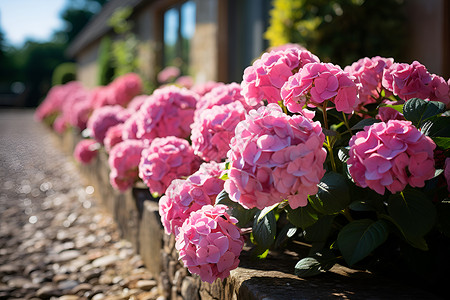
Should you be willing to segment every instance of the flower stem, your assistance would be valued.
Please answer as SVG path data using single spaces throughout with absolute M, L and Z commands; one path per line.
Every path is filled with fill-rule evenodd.
M 334 158 L 333 149 L 331 142 L 331 141 L 328 135 L 326 135 L 326 141 L 325 145 L 328 151 L 330 156 L 330 160 L 333 171 L 336 172 L 337 168 L 336 167 L 336 163 Z M 328 123 L 326 109 L 328 101 L 325 101 L 323 105 L 322 109 L 324 124 L 325 129 L 329 130 L 328 126 Z
M 351 135 L 352 135 L 352 132 L 350 127 L 348 121 L 347 117 L 344 112 L 342 112 L 344 123 Z
M 336 172 L 337 170 L 336 163 L 334 157 L 333 151 L 331 143 L 329 136 L 326 136 L 326 141 L 325 145 L 327 148 L 330 156 L 330 160 L 333 171 Z

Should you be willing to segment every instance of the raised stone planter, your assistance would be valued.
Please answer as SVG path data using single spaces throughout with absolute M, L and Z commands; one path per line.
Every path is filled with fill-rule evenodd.
M 160 220 L 157 202 L 145 188 L 136 187 L 124 193 L 116 192 L 109 183 L 109 167 L 105 151 L 100 151 L 98 158 L 87 166 L 79 165 L 79 170 L 93 187 L 106 212 L 112 215 L 116 221 L 124 238 L 130 241 L 141 256 L 148 270 L 157 278 L 160 291 L 167 299 L 243 299 L 247 300 L 258 299 L 422 299 L 440 299 L 440 298 L 419 288 L 398 284 L 387 278 L 381 278 L 368 272 L 355 270 L 336 265 L 327 273 L 317 277 L 302 279 L 293 274 L 294 266 L 299 259 L 298 254 L 301 250 L 291 251 L 287 250 L 283 253 L 271 253 L 268 259 L 261 261 L 252 261 L 244 250 L 241 256 L 241 265 L 231 272 L 231 276 L 223 281 L 217 280 L 212 284 L 202 282 L 197 276 L 192 276 L 178 260 L 178 256 L 175 246 L 175 237 L 164 233 Z M 63 149 L 71 156 L 76 143 L 82 138 L 76 131 L 68 131 L 59 138 Z M 308 249 L 303 245 L 296 245 L 305 251 Z

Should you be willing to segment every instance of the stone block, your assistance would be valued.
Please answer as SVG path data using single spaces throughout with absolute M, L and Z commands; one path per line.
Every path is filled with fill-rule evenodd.
M 145 201 L 143 204 L 143 209 L 142 216 L 139 228 L 139 252 L 148 270 L 157 278 L 162 270 L 162 258 L 161 251 L 163 243 L 163 230 L 158 209 L 158 203 L 151 201 Z

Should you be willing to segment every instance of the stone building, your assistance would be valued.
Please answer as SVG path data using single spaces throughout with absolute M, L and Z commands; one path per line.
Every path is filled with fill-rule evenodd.
M 121 7 L 131 7 L 133 12 L 130 18 L 134 24 L 133 31 L 139 41 L 137 49 L 137 56 L 140 72 L 146 80 L 154 81 L 157 73 L 166 65 L 174 64 L 170 57 L 177 56 L 182 58 L 175 62 L 198 82 L 211 80 L 227 82 L 241 81 L 244 68 L 262 53 L 268 46 L 263 37 L 268 25 L 271 0 L 110 0 L 96 17 L 90 21 L 69 47 L 68 54 L 76 60 L 78 79 L 87 87 L 98 86 L 98 59 L 100 45 L 103 37 L 110 36 L 114 39 L 115 33 L 108 24 L 109 19 L 115 10 Z M 449 29 L 450 3 L 444 0 L 407 0 L 408 30 L 411 34 L 408 53 L 411 60 L 417 60 L 426 65 L 430 72 L 438 74 L 447 79 L 450 75 L 450 48 Z M 189 47 L 184 46 L 187 40 Z
M 108 24 L 108 20 L 117 8 L 127 6 L 133 8 L 133 13 L 130 18 L 134 25 L 133 30 L 139 41 L 138 52 L 139 71 L 148 79 L 153 80 L 158 72 L 164 67 L 164 62 L 169 59 L 171 48 L 176 47 L 179 55 L 186 58 L 181 64 L 188 62 L 189 66 L 189 73 L 198 82 L 210 80 L 227 82 L 240 80 L 243 69 L 266 49 L 267 45 L 262 36 L 268 25 L 268 13 L 270 5 L 270 0 L 192 0 L 188 1 L 166 0 L 111 0 L 95 18 L 90 21 L 69 47 L 68 54 L 75 58 L 78 67 L 77 71 L 79 80 L 87 87 L 97 86 L 98 67 L 97 62 L 100 44 L 103 37 L 109 35 L 114 39 L 114 32 Z M 190 46 L 187 50 L 180 45 L 180 41 L 188 39 Z

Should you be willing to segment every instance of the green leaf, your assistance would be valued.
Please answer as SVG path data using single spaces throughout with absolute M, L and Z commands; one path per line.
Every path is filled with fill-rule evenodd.
M 318 185 L 318 193 L 310 197 L 310 201 L 313 207 L 319 212 L 327 215 L 330 214 L 334 214 L 338 213 L 347 207 L 350 202 L 350 197 L 349 188 L 346 180 L 344 176 L 338 173 L 330 171 L 325 174 L 322 179 Z
M 312 207 L 310 203 L 309 203 L 304 207 L 300 207 L 296 209 L 293 209 L 288 206 L 285 208 L 287 213 L 287 219 L 295 226 L 303 229 L 315 223 L 318 219 L 318 212 Z
M 327 271 L 332 268 L 335 263 L 336 259 L 335 257 L 328 258 L 322 256 L 319 252 L 318 254 L 311 256 L 306 257 L 300 260 L 295 266 L 295 274 L 298 276 L 303 278 L 315 276 L 322 273 Z
M 343 147 L 339 148 L 338 153 L 338 157 L 341 162 L 346 163 L 350 156 L 349 157 L 349 153 L 350 147 L 349 146 L 347 147 Z
M 441 102 L 433 101 L 427 101 L 417 98 L 412 98 L 405 103 L 403 109 L 403 114 L 405 118 L 413 123 L 416 127 L 420 127 L 423 122 L 428 119 L 441 113 L 445 111 L 445 104 Z
M 364 258 L 368 255 L 375 249 L 383 243 L 384 243 L 388 236 L 389 231 L 388 226 L 385 221 L 381 220 L 374 221 L 369 219 L 362 219 L 351 222 L 341 229 L 338 235 L 337 240 L 338 247 L 347 263 L 351 266 Z
M 274 243 L 276 234 L 276 220 L 274 212 L 271 211 L 264 216 L 264 217 L 260 219 L 258 218 L 260 213 L 259 212 L 254 220 L 252 233 L 255 241 L 256 241 L 257 245 L 265 249 L 267 249 Z
M 427 233 L 428 233 L 435 223 L 436 219 L 436 209 L 429 199 L 420 190 L 405 190 L 405 191 L 390 196 L 387 202 L 387 209 L 390 216 L 395 222 L 406 238 L 412 239 L 414 237 L 422 237 Z
M 392 108 L 401 113 L 403 113 L 403 106 L 404 106 L 403 104 L 397 105 L 383 105 L 385 104 L 381 105 L 384 107 L 388 107 Z
M 375 208 L 367 202 L 363 201 L 354 201 L 349 205 L 349 209 L 353 210 L 354 211 L 360 211 L 364 212 L 371 211 L 376 211 L 376 208 Z
M 304 235 L 305 239 L 311 242 L 326 242 L 331 230 L 334 219 L 336 215 L 326 215 L 320 217 L 317 222 L 310 226 L 304 229 Z
M 423 125 L 421 129 L 421 132 L 426 135 L 434 139 L 434 137 L 450 137 L 450 117 L 446 116 L 441 116 L 432 120 L 426 121 Z
M 436 145 L 443 149 L 449 149 L 450 147 L 450 137 L 434 137 L 432 138 Z
M 281 230 L 277 235 L 275 242 L 275 248 L 279 248 L 285 244 L 297 231 L 297 227 L 290 223 L 287 223 Z
M 351 130 L 363 130 L 365 126 L 370 126 L 376 123 L 380 122 L 382 121 L 372 118 L 368 118 L 360 121 L 358 123 L 351 127 Z
M 260 222 L 263 217 L 273 210 L 278 207 L 279 203 L 276 203 L 268 207 L 266 207 L 263 209 L 261 211 L 258 215 L 257 222 Z
M 238 203 L 231 200 L 228 194 L 224 189 L 217 195 L 215 205 L 221 204 L 228 206 L 229 210 L 228 209 L 229 214 L 238 219 L 238 226 L 243 227 L 247 225 L 253 218 L 257 210 L 256 208 L 251 209 L 247 209 Z

